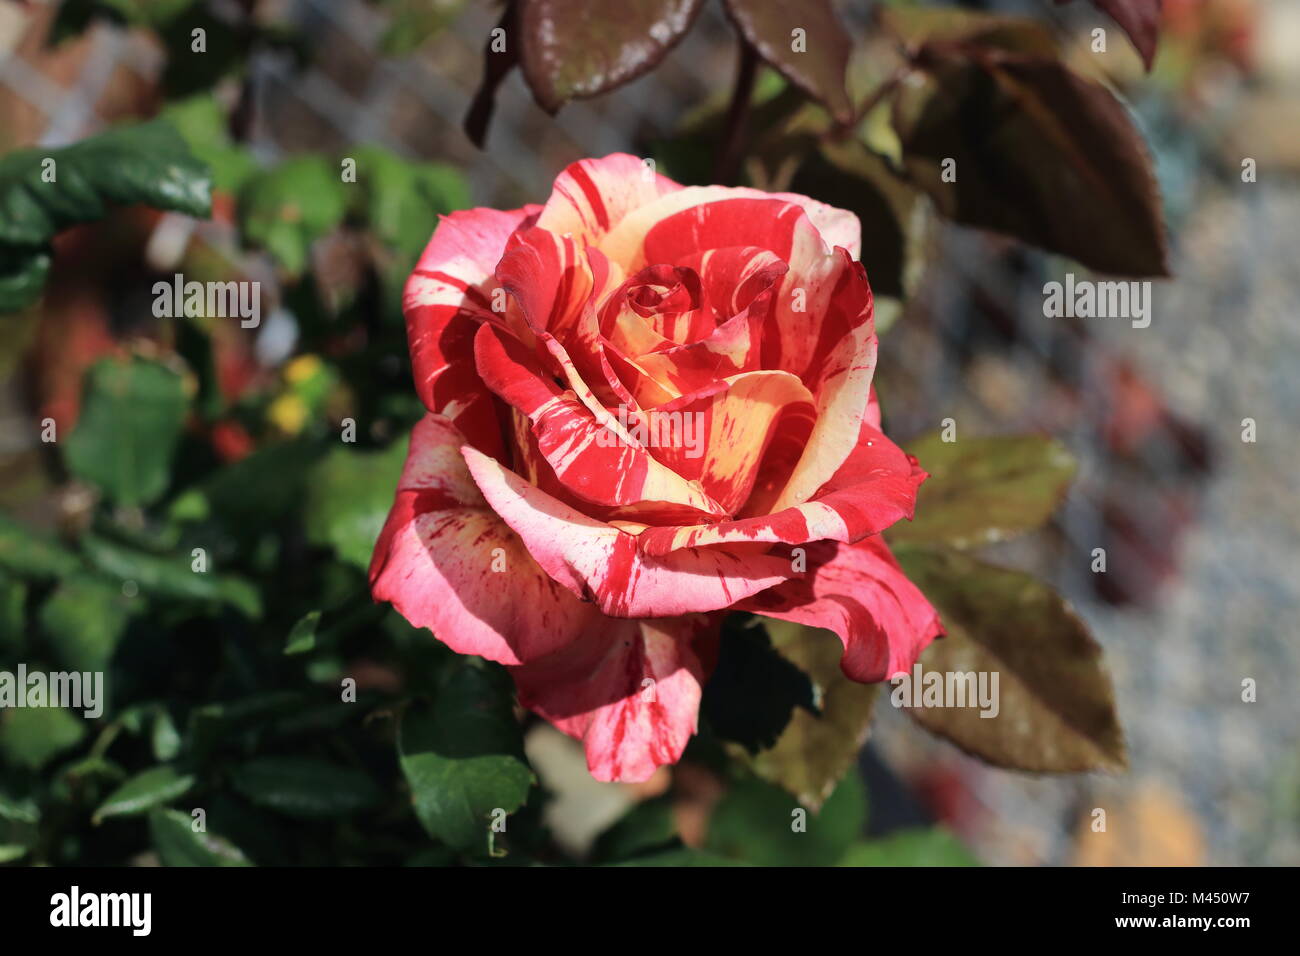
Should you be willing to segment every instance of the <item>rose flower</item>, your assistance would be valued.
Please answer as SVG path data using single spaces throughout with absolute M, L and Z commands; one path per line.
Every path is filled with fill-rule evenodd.
M 934 609 L 902 573 L 879 533 L 911 512 L 925 472 L 883 434 L 871 385 L 877 344 L 856 216 L 800 196 L 742 188 L 682 187 L 630 155 L 575 162 L 561 173 L 546 204 L 509 211 L 475 208 L 443 217 L 404 289 L 404 304 L 416 389 L 429 412 L 414 430 L 392 510 L 378 539 L 370 569 L 371 593 L 453 649 L 507 665 L 523 705 L 585 744 L 589 769 L 600 780 L 638 781 L 679 757 L 696 728 L 701 692 L 717 653 L 720 618 L 735 609 L 833 630 L 845 645 L 841 668 L 854 680 L 875 683 L 907 669 L 942 628 Z

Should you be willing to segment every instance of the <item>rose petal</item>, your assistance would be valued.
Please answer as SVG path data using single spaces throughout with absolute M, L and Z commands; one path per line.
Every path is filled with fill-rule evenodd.
M 593 244 L 622 222 L 630 212 L 656 201 L 660 196 L 680 190 L 680 185 L 654 171 L 653 165 L 627 154 L 615 153 L 602 158 L 581 160 L 570 165 L 556 178 L 551 195 L 541 212 L 537 225 L 559 235 L 568 235 L 582 244 Z
M 637 540 L 647 554 L 661 555 L 681 548 L 758 542 L 800 544 L 824 539 L 848 543 L 881 532 L 903 518 L 912 519 L 918 488 L 929 475 L 879 431 L 864 422 L 857 447 L 833 478 L 807 502 L 770 514 L 714 523 L 646 529 Z
M 925 647 L 944 631 L 937 612 L 901 570 L 881 537 L 875 534 L 854 544 L 823 542 L 807 545 L 807 573 L 738 604 L 736 609 L 834 631 L 845 645 L 840 667 L 849 678 L 866 683 L 882 681 L 901 671 L 909 671 Z
M 726 552 L 709 549 L 683 549 L 661 557 L 640 554 L 635 536 L 578 512 L 536 488 L 494 460 L 467 446 L 463 451 L 471 473 L 491 507 L 520 535 L 529 551 L 548 574 L 580 597 L 596 601 L 604 613 L 613 617 L 663 617 L 721 609 L 791 576 L 790 563 L 759 548 L 740 547 Z
M 726 512 L 704 492 L 666 467 L 633 439 L 614 417 L 588 394 L 583 402 L 544 374 L 519 341 L 491 326 L 483 326 L 476 342 L 477 367 L 483 380 L 491 390 L 530 419 L 541 452 L 564 487 L 584 500 L 607 507 L 656 506 L 666 519 L 669 515 L 721 516 Z M 557 348 L 556 359 L 565 365 L 565 355 Z M 571 384 L 583 387 L 575 376 Z
M 473 361 L 473 338 L 480 323 L 501 319 L 492 312 L 493 294 L 498 285 L 493 272 L 512 232 L 537 214 L 541 207 L 529 206 L 508 212 L 482 208 L 458 211 L 442 218 L 404 288 L 403 301 L 416 393 L 429 411 L 446 415 L 477 446 L 500 453 L 500 436 L 491 395 L 478 380 Z
M 429 628 L 437 638 L 459 653 L 473 654 L 506 664 L 519 664 L 562 648 L 592 627 L 600 616 L 591 605 L 578 600 L 537 566 L 518 537 L 486 504 L 458 452 L 465 439 L 445 418 L 430 414 L 416 425 L 393 507 L 378 540 L 369 572 L 373 599 L 390 602 L 413 626 Z
M 584 742 L 589 770 L 597 780 L 635 782 L 646 780 L 658 766 L 677 762 L 696 728 L 704 671 L 691 645 L 700 617 L 653 620 L 608 620 L 557 654 L 511 670 L 521 704 L 539 714 L 563 732 Z

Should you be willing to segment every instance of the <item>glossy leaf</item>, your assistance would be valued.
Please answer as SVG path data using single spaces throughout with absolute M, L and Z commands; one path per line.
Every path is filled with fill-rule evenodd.
M 165 765 L 151 768 L 132 777 L 111 793 L 95 812 L 93 822 L 98 823 L 109 817 L 140 814 L 181 797 L 193 787 L 196 779 L 192 774 L 183 772 L 173 766 Z
M 399 751 L 402 770 L 411 789 L 411 797 L 417 818 L 431 836 L 457 849 L 486 851 L 494 814 L 515 812 L 525 802 L 534 777 L 523 755 L 520 733 L 512 712 L 509 690 L 499 676 L 467 664 L 452 671 L 429 703 L 415 702 L 402 716 L 399 732 Z
M 255 804 L 294 817 L 313 819 L 347 817 L 371 808 L 380 801 L 381 793 L 369 776 L 362 771 L 311 757 L 293 755 L 256 758 L 237 768 L 231 776 L 235 789 Z
M 995 765 L 1023 770 L 1061 772 L 1121 769 L 1126 761 L 1123 739 L 1115 710 L 1112 686 L 1102 662 L 1102 649 L 1092 638 L 1085 624 L 1054 590 L 1027 574 L 986 564 L 961 552 L 899 547 L 894 552 L 909 577 L 938 609 L 949 633 L 924 651 L 919 662 L 924 672 L 997 674 L 996 716 L 983 717 L 980 707 L 908 708 L 906 713 L 925 728 Z M 891 702 L 904 703 L 901 683 L 891 691 Z
M 838 121 L 845 124 L 852 119 L 852 108 L 846 89 L 846 74 L 852 43 L 846 28 L 839 21 L 830 0 L 801 0 L 797 3 L 778 0 L 725 0 L 725 7 L 740 33 L 762 58 L 798 87 L 825 106 Z
M 321 610 L 313 610 L 305 615 L 296 622 L 287 639 L 284 651 L 285 655 L 292 655 L 306 653 L 316 648 L 316 634 L 321 615 Z
M 519 56 L 525 76 L 539 106 L 552 113 L 569 100 L 595 96 L 621 85 L 651 70 L 689 29 L 701 7 L 703 0 L 625 0 L 619 4 L 594 5 L 583 0 L 519 0 L 519 34 L 508 39 L 523 44 Z
M 242 851 L 220 836 L 205 832 L 195 832 L 192 818 L 187 814 L 173 810 L 156 810 L 148 816 L 151 839 L 163 865 L 175 867 L 243 867 L 251 865 Z
M 0 158 L 0 312 L 17 311 L 38 299 L 50 268 L 50 244 L 57 233 L 70 226 L 103 218 L 112 204 L 145 204 L 202 218 L 211 214 L 210 174 L 204 163 L 191 154 L 185 142 L 165 120 L 154 120 L 146 123 L 120 126 L 67 147 L 20 149 Z
M 88 534 L 82 539 L 83 549 L 90 563 L 100 571 L 121 581 L 133 583 L 142 595 L 181 599 L 216 601 L 227 603 L 253 619 L 261 615 L 261 599 L 256 587 L 247 580 L 238 576 L 194 571 L 190 555 L 162 556 L 135 549 L 101 536 Z
M 34 148 L 19 150 L 0 158 L 0 245 L 42 247 L 59 231 L 75 224 L 103 218 L 110 204 L 142 203 L 203 218 L 210 213 L 210 178 L 205 165 L 193 156 L 177 132 L 165 121 L 156 120 L 147 123 L 117 127 L 67 147 L 55 149 Z M 53 182 L 45 181 L 42 176 L 45 169 L 52 170 Z
M 915 456 L 931 477 L 921 486 L 914 521 L 897 523 L 886 534 L 891 543 L 941 543 L 960 548 L 972 548 L 994 543 L 1040 527 L 1048 520 L 1064 498 L 1077 466 L 1067 449 L 1057 440 L 1035 435 L 971 438 L 946 443 L 937 431 L 907 445 L 907 452 Z
M 894 116 L 909 178 L 933 198 L 941 213 L 957 222 L 1002 232 L 1051 251 L 1065 254 L 1100 272 L 1130 276 L 1168 276 L 1166 236 L 1160 197 L 1149 152 L 1124 106 L 1106 87 L 1076 75 L 1058 61 L 959 44 L 936 43 L 924 46 L 915 58 L 928 77 L 924 83 L 904 86 L 895 103 Z

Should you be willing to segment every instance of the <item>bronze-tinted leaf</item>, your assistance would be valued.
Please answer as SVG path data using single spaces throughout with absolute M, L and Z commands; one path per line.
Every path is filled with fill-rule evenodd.
M 880 30 L 913 49 L 932 41 L 962 42 L 984 47 L 998 48 L 1010 52 L 1054 57 L 1060 50 L 1050 30 L 1039 20 L 978 12 L 951 7 L 906 7 L 882 6 L 876 8 L 875 17 Z
M 894 119 L 903 147 L 905 167 L 913 180 L 930 194 L 943 214 L 959 222 L 1001 232 L 1074 258 L 1092 269 L 1117 275 L 1158 276 L 1168 275 L 1166 239 L 1159 192 L 1146 146 L 1121 102 L 1105 87 L 1076 75 L 1056 60 L 938 41 L 921 47 L 915 61 L 927 74 L 926 83 L 905 85 L 895 101 Z
M 878 685 L 859 684 L 845 677 L 840 667 L 843 645 L 834 633 L 774 619 L 763 619 L 775 650 L 809 676 L 815 685 L 820 716 L 798 707 L 774 746 L 751 756 L 738 746 L 728 748 L 738 759 L 745 760 L 759 777 L 786 790 L 798 799 L 801 805 L 816 811 L 835 789 L 841 778 L 852 768 L 867 737 Z
M 852 47 L 849 35 L 838 19 L 829 0 L 725 0 L 725 7 L 740 33 L 765 61 L 774 67 L 796 85 L 823 104 L 839 122 L 846 123 L 852 119 L 852 109 L 845 86 L 846 70 Z
M 948 630 L 947 636 L 930 644 L 919 661 L 924 672 L 998 673 L 996 716 L 982 717 L 980 707 L 908 708 L 907 713 L 925 728 L 997 766 L 1041 772 L 1072 772 L 1122 769 L 1126 762 L 1122 732 L 1114 708 L 1113 691 L 1102 661 L 1102 651 L 1071 607 L 1047 585 L 1022 572 L 994 567 L 956 551 L 900 547 L 894 552 L 906 572 L 939 610 Z
M 518 0 L 522 47 L 520 55 L 525 76 L 539 105 L 553 113 L 568 100 L 595 96 L 625 83 L 652 69 L 689 29 L 704 0 L 625 0 L 619 3 L 595 4 L 582 0 Z
M 907 450 L 931 476 L 921 487 L 913 522 L 898 522 L 887 534 L 891 543 L 947 544 L 960 548 L 980 547 L 1034 529 L 1046 522 L 1062 500 L 1076 469 L 1075 461 L 1063 445 L 1054 439 L 1035 435 L 968 438 L 945 443 L 937 431 L 909 444 Z
M 1162 0 L 1091 0 L 1094 4 L 1115 20 L 1130 38 L 1140 54 L 1147 69 L 1151 68 L 1156 50 L 1161 12 Z M 1057 0 L 1058 5 L 1070 0 Z

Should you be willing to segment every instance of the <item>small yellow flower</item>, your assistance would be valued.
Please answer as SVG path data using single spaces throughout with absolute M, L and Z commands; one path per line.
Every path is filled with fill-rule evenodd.
M 295 393 L 287 393 L 275 399 L 267 409 L 267 419 L 281 431 L 289 435 L 297 435 L 302 429 L 308 417 L 309 409 L 301 397 Z
M 318 356 L 308 354 L 300 356 L 292 360 L 284 367 L 283 374 L 286 381 L 292 385 L 296 386 L 308 381 L 314 377 L 321 371 L 323 364 Z

